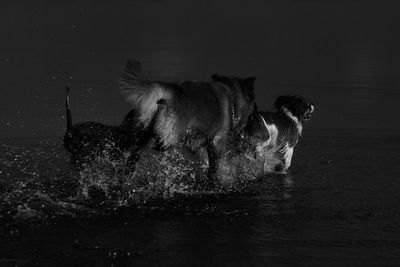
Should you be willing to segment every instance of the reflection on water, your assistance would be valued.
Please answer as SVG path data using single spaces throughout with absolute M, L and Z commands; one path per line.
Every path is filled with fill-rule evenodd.
M 292 189 L 294 185 L 294 181 L 292 175 L 288 174 L 289 175 L 285 175 L 285 177 L 283 179 L 284 189 L 286 190 L 283 190 L 284 194 L 283 195 L 284 199 L 290 199 L 292 197 L 291 193 L 291 189 Z
M 8 142 L 6 152 L 0 158 L 2 163 L 13 161 L 12 166 L 2 166 L 1 181 L 1 197 L 0 222 L 2 245 L 0 249 L 0 264 L 24 264 L 54 265 L 61 262 L 66 265 L 104 264 L 145 266 L 150 265 L 190 266 L 194 262 L 199 265 L 292 265 L 323 265 L 327 263 L 337 266 L 358 265 L 376 266 L 387 265 L 397 266 L 400 262 L 400 241 L 398 202 L 399 183 L 398 152 L 400 141 L 397 135 L 387 134 L 374 135 L 352 132 L 339 133 L 306 131 L 295 152 L 289 175 L 271 175 L 248 185 L 246 190 L 229 194 L 199 195 L 161 202 L 139 209 L 124 207 L 102 215 L 93 210 L 76 212 L 77 208 L 66 205 L 73 190 L 67 186 L 77 173 L 69 168 L 67 156 L 62 150 L 57 140 L 50 140 L 39 144 Z M 51 205 L 46 208 L 54 213 L 40 219 L 27 217 L 10 217 L 7 201 L 12 201 L 3 192 L 20 181 L 32 190 L 22 188 L 22 192 L 33 192 L 20 198 L 22 211 L 25 200 L 37 205 Z M 47 201 L 45 194 L 50 198 L 56 194 L 61 201 L 55 202 Z M 65 191 L 57 195 L 60 187 Z M 25 151 L 37 151 L 34 155 Z

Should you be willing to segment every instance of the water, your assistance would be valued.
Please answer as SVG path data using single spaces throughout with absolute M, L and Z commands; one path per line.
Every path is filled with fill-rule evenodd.
M 81 206 L 67 206 L 79 202 L 72 199 L 78 186 L 74 182 L 79 175 L 68 164 L 67 156 L 60 146 L 60 139 L 10 141 L 2 145 L 1 163 L 8 168 L 2 171 L 2 193 L 9 186 L 24 182 L 28 188 L 22 188 L 23 196 L 18 198 L 22 207 L 25 202 L 43 213 L 19 213 L 2 202 L 1 216 L 2 240 L 0 251 L 2 264 L 77 265 L 85 264 L 147 265 L 234 265 L 328 265 L 337 266 L 350 265 L 367 266 L 398 265 L 400 261 L 400 213 L 398 207 L 400 185 L 397 180 L 400 174 L 399 155 L 394 152 L 400 148 L 400 137 L 392 133 L 368 134 L 361 132 L 346 132 L 306 131 L 295 152 L 290 175 L 269 175 L 258 181 L 253 181 L 241 192 L 196 195 L 166 199 L 135 207 L 105 207 L 101 209 L 86 202 L 80 202 Z
M 0 43 L 0 72 L 3 76 L 0 97 L 0 266 L 56 266 L 87 265 L 142 266 L 153 265 L 186 266 L 190 265 L 273 266 L 400 266 L 399 156 L 400 132 L 396 116 L 399 99 L 400 76 L 397 64 L 400 60 L 398 27 L 399 23 L 396 1 L 291 1 L 253 1 L 245 5 L 239 1 L 121 1 L 116 4 L 107 1 L 89 2 L 23 1 L 3 1 L 0 5 L 0 32 L 3 37 Z M 130 108 L 117 90 L 116 80 L 128 55 L 143 61 L 145 76 L 165 80 L 206 80 L 214 73 L 256 76 L 256 96 L 259 109 L 268 109 L 279 94 L 301 94 L 312 99 L 317 106 L 311 122 L 306 124 L 304 135 L 296 149 L 289 175 L 269 175 L 259 180 L 249 180 L 222 191 L 200 192 L 195 190 L 191 174 L 202 170 L 174 153 L 170 159 L 178 159 L 183 165 L 164 161 L 158 156 L 148 159 L 165 163 L 157 168 L 143 165 L 143 171 L 154 171 L 153 176 L 131 184 L 124 178 L 122 162 L 100 161 L 80 172 L 70 166 L 68 156 L 61 146 L 61 137 L 65 132 L 64 85 L 69 84 L 72 90 L 71 103 L 74 122 L 92 120 L 117 125 Z

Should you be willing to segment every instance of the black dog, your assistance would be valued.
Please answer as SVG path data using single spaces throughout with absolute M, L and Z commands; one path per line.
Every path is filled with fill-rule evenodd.
M 231 76 L 222 76 L 214 74 L 211 82 L 186 81 L 179 83 L 171 83 L 146 80 L 140 77 L 141 64 L 132 58 L 127 63 L 120 80 L 120 90 L 133 107 L 134 115 L 124 120 L 130 120 L 129 124 L 131 128 L 128 132 L 137 140 L 135 150 L 131 155 L 137 155 L 137 151 L 149 143 L 149 139 L 155 139 L 159 149 L 165 149 L 177 145 L 184 145 L 195 153 L 204 148 L 207 152 L 210 164 L 209 173 L 215 175 L 216 163 L 223 150 L 223 145 L 225 138 L 229 132 L 240 132 L 247 123 L 248 116 L 252 113 L 254 106 L 254 86 L 255 76 L 244 79 Z M 131 160 L 132 166 L 137 161 L 137 157 Z
M 69 87 L 66 87 L 66 103 L 67 127 L 63 142 L 64 148 L 70 153 L 71 161 L 78 165 L 89 162 L 97 156 L 103 156 L 105 152 L 109 153 L 114 156 L 118 155 L 130 146 L 131 142 L 129 138 L 125 133 L 124 127 L 118 126 L 110 126 L 95 122 L 88 122 L 78 123 L 74 125 L 72 123 L 72 118 L 69 103 Z
M 294 148 L 298 140 L 302 133 L 304 122 L 310 119 L 315 108 L 313 103 L 301 96 L 279 96 L 275 102 L 275 111 L 271 112 L 259 112 L 256 108 L 249 118 L 245 131 L 256 146 L 257 156 L 264 160 L 264 172 L 269 172 L 286 173 L 291 164 Z

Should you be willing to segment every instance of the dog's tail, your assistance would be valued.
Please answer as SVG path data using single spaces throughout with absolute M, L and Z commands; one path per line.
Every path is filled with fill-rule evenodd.
M 122 73 L 119 82 L 120 86 L 119 87 L 121 92 L 129 103 L 133 106 L 133 108 L 137 113 L 138 122 L 145 128 L 147 128 L 156 114 L 160 104 L 161 105 L 166 105 L 172 98 L 173 94 L 173 90 L 171 86 L 165 83 L 145 80 L 140 77 L 141 65 L 137 60 L 132 58 L 127 61 L 125 68 Z
M 70 107 L 70 101 L 69 96 L 70 90 L 69 86 L 66 86 L 65 89 L 65 104 L 66 108 L 67 126 L 67 132 L 72 129 L 72 117 Z

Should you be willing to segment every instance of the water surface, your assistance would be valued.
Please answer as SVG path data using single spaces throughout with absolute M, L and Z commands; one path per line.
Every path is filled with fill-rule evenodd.
M 344 133 L 306 132 L 295 152 L 293 165 L 289 175 L 269 175 L 251 185 L 244 192 L 211 196 L 204 195 L 155 203 L 143 209 L 123 208 L 104 215 L 95 212 L 70 215 L 63 206 L 52 207 L 46 217 L 20 218 L 13 210 L 11 215 L 3 211 L 1 215 L 2 241 L 0 252 L 2 263 L 36 263 L 40 265 L 109 264 L 144 266 L 149 264 L 178 266 L 197 265 L 230 265 L 234 266 L 263 265 L 324 265 L 341 266 L 346 265 L 367 266 L 398 265 L 400 261 L 400 233 L 398 229 L 400 214 L 398 209 L 400 185 L 397 180 L 400 174 L 399 155 L 393 152 L 400 148 L 399 136 L 390 133 L 377 136 L 360 133 Z M 2 172 L 2 184 L 33 180 L 41 181 L 41 187 L 33 189 L 41 193 L 59 190 L 59 200 L 68 201 L 68 184 L 77 177 L 67 163 L 68 159 L 57 140 L 48 141 L 53 144 L 9 144 L 2 148 L 9 152 L 1 158 L 3 164 L 18 166 L 18 170 Z M 38 151 L 33 160 L 24 152 Z M 42 204 L 49 205 L 42 198 Z M 22 206 L 25 198 L 20 198 Z

